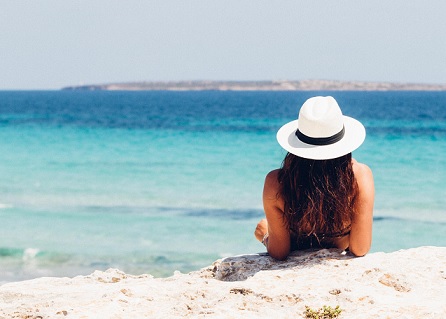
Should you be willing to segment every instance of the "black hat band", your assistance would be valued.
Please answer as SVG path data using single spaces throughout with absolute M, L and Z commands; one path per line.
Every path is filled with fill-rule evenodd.
M 332 136 L 328 137 L 316 138 L 310 137 L 306 135 L 299 131 L 299 128 L 295 133 L 296 137 L 301 141 L 304 143 L 312 145 L 318 145 L 318 146 L 334 144 L 342 139 L 345 133 L 345 127 L 343 126 L 342 130 L 336 134 Z

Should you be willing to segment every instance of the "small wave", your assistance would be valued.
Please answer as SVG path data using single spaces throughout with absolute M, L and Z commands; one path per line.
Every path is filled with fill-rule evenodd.
M 15 257 L 20 256 L 23 254 L 23 250 L 22 249 L 12 248 L 0 247 L 0 257 Z
M 374 216 L 373 219 L 375 221 L 392 220 L 401 220 L 404 218 L 389 216 Z
M 13 206 L 8 204 L 0 203 L 0 209 L 6 209 L 14 207 Z
M 34 259 L 40 251 L 39 249 L 35 248 L 26 248 L 23 253 L 23 258 L 22 256 L 23 261 L 29 261 Z
M 28 248 L 24 249 L 18 248 L 14 248 L 0 247 L 0 257 L 10 257 L 14 258 L 21 259 L 24 261 L 28 261 L 34 259 L 40 252 L 40 250 L 36 248 Z
M 435 224 L 440 225 L 445 225 L 446 221 L 439 220 L 433 221 L 435 220 L 427 220 L 411 218 L 406 218 L 395 216 L 374 216 L 373 219 L 374 222 L 380 222 L 395 221 L 411 223 Z
M 258 209 L 188 209 L 184 212 L 187 216 L 200 217 L 228 218 L 236 220 L 250 219 L 257 218 L 261 218 L 263 215 L 263 211 Z

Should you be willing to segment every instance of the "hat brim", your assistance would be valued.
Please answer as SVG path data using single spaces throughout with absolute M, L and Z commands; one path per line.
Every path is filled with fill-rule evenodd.
M 277 141 L 286 151 L 303 158 L 319 160 L 324 160 L 337 158 L 352 152 L 360 146 L 365 139 L 366 133 L 364 126 L 357 120 L 347 116 L 343 116 L 345 133 L 341 140 L 332 144 L 324 146 L 307 144 L 299 140 L 295 134 L 295 133 L 298 128 L 298 120 L 292 121 L 282 126 L 277 133 Z

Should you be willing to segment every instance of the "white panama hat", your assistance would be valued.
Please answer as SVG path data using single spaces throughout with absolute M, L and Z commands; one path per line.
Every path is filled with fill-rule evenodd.
M 290 122 L 282 126 L 277 133 L 277 139 L 279 143 L 286 151 L 303 158 L 319 160 L 325 160 L 337 158 L 347 154 L 358 148 L 362 144 L 365 139 L 366 134 L 364 126 L 358 120 L 343 115 L 339 106 L 335 99 L 330 96 L 324 97 L 319 96 L 308 99 L 303 105 L 300 110 L 298 119 Z

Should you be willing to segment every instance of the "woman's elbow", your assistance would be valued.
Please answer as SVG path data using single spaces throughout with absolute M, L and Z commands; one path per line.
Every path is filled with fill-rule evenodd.
M 269 255 L 273 258 L 280 261 L 285 260 L 288 256 L 290 252 L 288 248 L 288 250 L 281 250 L 271 249 L 267 249 Z
M 354 236 L 354 234 L 351 234 L 349 240 L 349 244 L 348 246 L 351 253 L 356 256 L 359 257 L 365 256 L 369 251 L 371 247 L 372 241 L 371 231 L 370 230 L 370 234 L 365 233 L 360 233 L 360 236 Z
M 288 256 L 288 254 L 280 254 L 272 253 L 268 253 L 271 257 L 279 261 L 281 261 L 285 260 Z
M 351 246 L 350 248 L 349 246 L 349 251 L 354 255 L 357 257 L 362 257 L 366 255 L 369 251 L 370 250 L 370 246 L 366 246 L 360 247 Z

